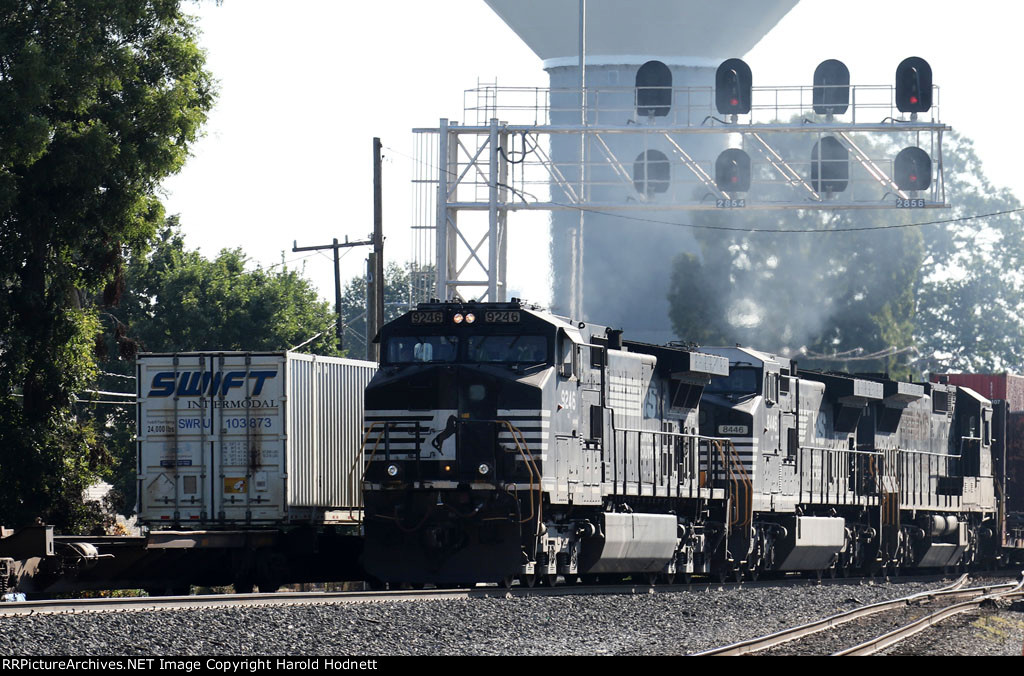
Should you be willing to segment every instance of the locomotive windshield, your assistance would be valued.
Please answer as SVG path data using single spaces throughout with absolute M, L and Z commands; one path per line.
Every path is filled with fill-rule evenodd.
M 454 336 L 433 336 L 395 336 L 387 340 L 386 359 L 388 364 L 402 364 L 435 362 L 455 362 L 458 350 L 458 338 Z
M 711 379 L 711 383 L 705 387 L 704 391 L 709 393 L 754 394 L 760 392 L 761 380 L 761 369 L 749 367 L 731 367 L 728 377 L 716 377 Z
M 461 346 L 458 336 L 438 335 L 392 336 L 386 340 L 385 362 L 389 364 L 444 363 L 456 362 L 529 365 L 550 363 L 548 339 L 540 335 L 504 335 L 480 334 L 465 337 Z
M 545 337 L 537 335 L 475 335 L 469 337 L 467 347 L 467 361 L 479 363 L 520 363 L 531 364 L 546 363 L 548 359 L 547 341 Z

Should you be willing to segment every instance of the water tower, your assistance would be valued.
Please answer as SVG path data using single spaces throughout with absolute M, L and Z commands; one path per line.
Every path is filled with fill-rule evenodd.
M 667 172 L 690 158 L 715 158 L 728 142 L 723 135 L 690 136 L 683 147 L 657 135 L 614 134 L 601 139 L 599 147 L 582 145 L 577 134 L 551 137 L 551 163 L 568 168 L 562 174 L 567 185 L 581 180 L 570 167 L 582 165 L 590 204 L 619 203 L 633 199 L 646 210 L 631 213 L 644 221 L 600 213 L 601 209 L 552 211 L 551 223 L 551 253 L 553 273 L 553 311 L 628 329 L 633 338 L 659 343 L 673 339 L 666 300 L 673 258 L 681 252 L 698 250 L 688 229 L 650 221 L 672 221 L 673 214 L 653 210 L 674 180 Z M 712 3 L 701 0 L 587 0 L 585 4 L 585 48 L 586 124 L 663 125 L 688 114 L 683 108 L 706 111 L 707 101 L 688 101 L 675 93 L 668 101 L 659 99 L 661 88 L 692 90 L 687 96 L 712 96 L 716 68 L 724 59 L 743 56 L 795 5 L 797 0 L 732 0 Z M 581 123 L 580 70 L 581 0 L 485 0 L 488 4 L 541 59 L 551 79 L 550 121 L 552 125 Z M 552 186 L 552 199 L 557 201 L 560 188 Z M 581 273 L 579 284 L 572 277 Z

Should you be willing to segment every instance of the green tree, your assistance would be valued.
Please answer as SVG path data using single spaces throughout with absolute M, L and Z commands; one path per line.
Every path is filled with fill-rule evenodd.
M 931 371 L 1021 371 L 1024 365 L 1024 282 L 1019 271 L 1024 268 L 1024 217 L 1019 212 L 928 228 L 929 248 L 921 270 L 925 280 L 918 297 L 916 332 L 922 350 L 922 366 Z M 946 136 L 944 146 L 947 158 L 946 189 L 953 206 L 952 213 L 942 217 L 950 218 L 1019 210 L 1022 203 L 1007 189 L 998 190 L 988 180 L 971 141 L 954 133 Z
M 8 0 L 0 10 L 0 216 L 0 477 L 0 512 L 5 522 L 17 525 L 38 517 L 62 527 L 77 527 L 87 515 L 81 510 L 81 492 L 104 464 L 97 431 L 71 414 L 71 402 L 95 374 L 93 352 L 99 327 L 98 313 L 83 300 L 101 290 L 111 304 L 121 286 L 125 254 L 143 248 L 163 218 L 156 192 L 161 180 L 180 169 L 213 101 L 213 88 L 191 19 L 180 11 L 180 0 Z
M 1018 272 L 1024 262 L 1024 224 L 1019 213 L 948 224 L 843 232 L 852 228 L 896 226 L 930 219 L 907 210 L 837 211 L 830 213 L 803 211 L 772 219 L 759 215 L 713 214 L 697 221 L 702 225 L 742 228 L 767 227 L 823 231 L 819 233 L 766 233 L 698 231 L 701 256 L 683 255 L 676 261 L 670 296 L 672 324 L 681 338 L 707 343 L 742 343 L 796 357 L 804 367 L 860 371 L 886 371 L 900 378 L 936 370 L 997 370 L 1020 367 L 1024 359 L 1021 316 L 1024 311 L 1024 284 Z M 948 133 L 944 144 L 945 190 L 954 206 L 953 213 L 930 214 L 937 220 L 1020 209 L 1020 203 L 1007 191 L 996 191 L 986 179 L 970 140 Z M 898 148 L 862 141 L 870 156 L 893 156 Z
M 305 344 L 302 350 L 325 355 L 338 355 L 334 329 L 336 316 L 327 302 L 319 299 L 316 289 L 298 270 L 276 265 L 265 268 L 253 265 L 241 249 L 222 250 L 214 259 L 208 259 L 195 250 L 188 250 L 175 218 L 170 218 L 167 226 L 161 229 L 149 254 L 133 257 L 127 266 L 126 285 L 118 308 L 109 310 L 107 316 L 127 327 L 120 333 L 137 344 L 127 349 L 154 352 L 212 350 L 279 351 Z
M 134 373 L 134 358 L 137 351 L 170 352 L 214 350 L 281 351 L 304 344 L 302 350 L 324 355 L 338 355 L 335 333 L 335 315 L 328 303 L 319 299 L 315 287 L 297 270 L 277 265 L 266 268 L 252 265 L 241 249 L 223 250 L 213 260 L 187 248 L 175 216 L 158 233 L 150 252 L 130 257 L 124 274 L 126 284 L 117 307 L 105 307 L 99 318 L 107 327 L 97 392 L 125 392 L 130 388 L 125 379 Z M 78 406 L 79 414 L 94 416 L 112 451 L 113 481 L 118 493 L 115 508 L 130 511 L 135 499 L 135 455 L 131 437 L 134 427 L 134 406 L 82 402 Z M 93 399 L 108 402 L 113 400 L 110 395 L 96 394 Z

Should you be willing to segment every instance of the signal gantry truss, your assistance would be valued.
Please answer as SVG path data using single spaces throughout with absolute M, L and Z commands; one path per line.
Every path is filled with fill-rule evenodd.
M 713 87 L 656 88 L 656 98 L 634 87 L 586 88 L 583 109 L 579 89 L 507 88 L 489 85 L 466 91 L 465 124 L 442 119 L 437 128 L 413 130 L 417 138 L 416 213 L 414 220 L 415 262 L 424 279 L 413 282 L 420 295 L 435 294 L 445 299 L 506 301 L 508 213 L 523 211 L 571 211 L 668 219 L 676 212 L 723 210 L 948 209 L 943 171 L 942 138 L 951 128 L 939 121 L 938 88 L 933 86 L 930 109 L 924 114 L 899 112 L 895 86 L 844 86 L 849 104 L 842 115 L 821 114 L 822 86 L 754 87 L 749 114 L 721 115 L 716 108 L 716 93 Z M 749 176 L 731 177 L 744 166 L 722 161 L 722 152 L 748 157 Z M 916 147 L 915 162 L 895 161 L 901 149 Z M 581 244 L 573 262 L 575 279 L 582 264 L 582 235 L 575 233 Z

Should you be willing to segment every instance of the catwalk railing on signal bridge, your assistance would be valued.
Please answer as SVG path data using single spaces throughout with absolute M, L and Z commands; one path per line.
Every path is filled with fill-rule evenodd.
M 724 126 L 738 128 L 751 125 L 805 120 L 807 124 L 825 124 L 869 126 L 888 125 L 895 127 L 910 124 L 916 126 L 940 124 L 939 87 L 933 87 L 933 104 L 929 112 L 912 120 L 897 110 L 894 85 L 859 85 L 849 87 L 849 108 L 845 113 L 831 117 L 816 114 L 813 109 L 814 86 L 753 87 L 750 114 L 738 116 L 733 125 L 715 110 L 715 93 L 713 87 L 587 87 L 586 92 L 587 125 L 599 127 L 632 126 L 711 129 Z M 491 118 L 513 125 L 550 126 L 581 123 L 580 90 L 575 88 L 500 87 L 495 85 L 486 85 L 464 91 L 464 124 L 486 125 Z M 658 93 L 671 92 L 668 106 L 637 104 L 642 89 Z M 638 111 L 645 112 L 655 111 L 665 115 L 641 115 Z

